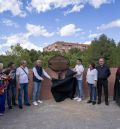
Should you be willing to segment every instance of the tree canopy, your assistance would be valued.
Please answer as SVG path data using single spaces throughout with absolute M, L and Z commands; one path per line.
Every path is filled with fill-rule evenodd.
M 29 67 L 33 67 L 34 63 L 35 60 L 40 59 L 43 61 L 43 67 L 47 67 L 48 63 L 48 60 L 53 56 L 57 55 L 61 55 L 67 57 L 70 61 L 71 68 L 72 67 L 74 67 L 75 63 L 78 58 L 81 58 L 85 67 L 88 67 L 90 61 L 91 62 L 95 62 L 97 65 L 98 60 L 100 57 L 104 57 L 106 61 L 107 64 L 111 67 L 116 67 L 120 66 L 120 42 L 118 43 L 117 43 L 112 39 L 108 38 L 106 35 L 102 34 L 99 38 L 95 38 L 91 43 L 91 44 L 87 50 L 83 51 L 77 48 L 70 49 L 69 52 L 65 53 L 60 53 L 59 51 L 45 52 L 37 51 L 33 49 L 31 50 L 24 49 L 19 45 L 21 44 L 14 45 L 16 46 L 11 46 L 11 49 L 5 53 L 7 54 L 5 55 L 0 55 L 0 62 L 3 62 L 5 67 L 8 63 L 12 61 L 13 62 L 18 66 L 21 60 L 27 60 Z

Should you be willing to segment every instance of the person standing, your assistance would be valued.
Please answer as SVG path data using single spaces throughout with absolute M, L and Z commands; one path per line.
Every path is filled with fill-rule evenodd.
M 29 75 L 29 71 L 27 67 L 27 63 L 26 60 L 22 60 L 24 61 L 21 61 L 21 65 L 18 69 L 17 67 L 16 76 L 16 77 L 18 88 L 18 104 L 20 109 L 22 109 L 23 108 L 22 103 L 22 96 L 24 90 L 24 105 L 29 106 L 30 106 L 30 103 L 28 101 L 28 89 Z
M 11 109 L 12 109 L 12 105 L 16 106 L 17 105 L 16 102 L 16 67 L 14 63 L 12 62 L 11 61 L 8 65 L 9 73 L 8 75 L 10 79 L 7 87 L 7 98 L 8 108 Z
M 43 79 L 43 75 L 44 76 L 49 79 L 51 80 L 51 78 L 45 71 L 42 67 L 42 61 L 41 60 L 37 60 L 36 63 L 35 67 L 33 69 L 33 105 L 37 106 L 39 104 L 37 103 L 42 103 L 42 101 L 40 99 L 40 95 L 41 85 L 41 81 L 45 80 Z
M 76 92 L 77 97 L 74 98 L 74 100 L 78 100 L 76 101 L 81 102 L 83 97 L 83 76 L 84 68 L 82 64 L 82 60 L 80 59 L 79 58 L 76 62 L 76 67 L 75 65 L 74 71 L 77 72 L 76 77 L 77 81 Z
M 113 100 L 116 101 L 120 106 L 120 67 L 118 67 L 116 74 L 115 84 L 114 87 L 114 91 Z
M 109 105 L 108 96 L 108 78 L 111 74 L 109 67 L 105 64 L 105 62 L 104 58 L 100 58 L 99 61 L 99 65 L 97 66 L 98 76 L 97 88 L 98 94 L 98 104 L 101 104 L 102 88 L 102 86 L 104 90 L 105 102 L 106 105 Z
M 90 95 L 90 101 L 89 99 L 87 103 L 92 103 L 94 106 L 96 103 L 97 95 L 96 91 L 97 92 L 96 88 L 97 84 L 97 77 L 98 73 L 95 67 L 95 64 L 94 63 L 90 63 L 89 67 L 87 71 L 87 75 L 86 78 L 89 89 Z
M 0 63 L 0 116 L 3 116 L 5 112 L 5 107 L 6 93 L 6 87 L 4 79 L 3 75 L 4 77 L 4 75 L 2 71 L 3 69 L 3 65 L 4 64 Z

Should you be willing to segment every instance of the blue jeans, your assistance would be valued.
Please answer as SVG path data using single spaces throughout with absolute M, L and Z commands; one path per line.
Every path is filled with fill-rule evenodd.
M 76 91 L 77 95 L 79 98 L 83 98 L 83 80 L 77 80 L 77 84 Z
M 20 84 L 20 88 L 18 94 L 18 105 L 21 106 L 22 106 L 22 95 L 24 90 L 24 103 L 25 105 L 28 104 L 28 83 L 22 83 L 24 84 Z
M 6 95 L 6 91 L 4 94 L 0 95 L 0 113 L 4 113 L 5 111 L 5 105 Z
M 90 99 L 91 101 L 95 101 L 95 103 L 97 98 L 96 87 L 94 87 L 94 84 L 90 84 L 88 83 L 90 95 Z
M 34 80 L 33 85 L 33 102 L 38 101 L 40 97 L 41 84 L 41 82 L 35 82 Z

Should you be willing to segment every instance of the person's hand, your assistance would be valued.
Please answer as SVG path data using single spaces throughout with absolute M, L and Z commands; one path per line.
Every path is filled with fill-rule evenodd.
M 43 77 L 42 79 L 41 77 L 41 81 L 44 81 Z
M 20 85 L 18 83 L 17 88 L 20 89 Z
M 95 80 L 94 87 L 97 87 L 97 82 Z
M 52 78 L 48 78 L 51 80 L 52 82 Z

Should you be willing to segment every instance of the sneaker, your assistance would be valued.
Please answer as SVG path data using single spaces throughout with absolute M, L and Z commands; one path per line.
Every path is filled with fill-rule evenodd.
M 104 105 L 107 105 L 108 107 L 109 103 L 108 101 L 104 103 L 106 104 Z
M 83 100 L 80 98 L 76 101 L 81 102 Z
M 97 103 L 98 105 L 101 104 L 101 101 L 98 101 Z
M 90 100 L 87 101 L 88 104 L 93 102 Z
M 33 105 L 36 106 L 39 104 L 35 101 L 34 103 L 33 101 Z
M 32 106 L 30 105 L 32 104 L 29 103 L 25 104 L 25 106 Z
M 19 109 L 23 109 L 23 106 L 19 105 Z
M 13 103 L 13 106 L 17 106 L 17 103 Z
M 13 107 L 11 106 L 7 107 L 10 109 L 13 109 Z
M 43 102 L 44 101 L 38 100 L 37 102 L 42 104 Z
M 74 100 L 78 100 L 79 98 L 80 97 L 75 97 Z
M 0 113 L 0 116 L 4 116 L 4 113 Z
M 97 103 L 94 101 L 93 100 L 92 105 L 95 105 Z

